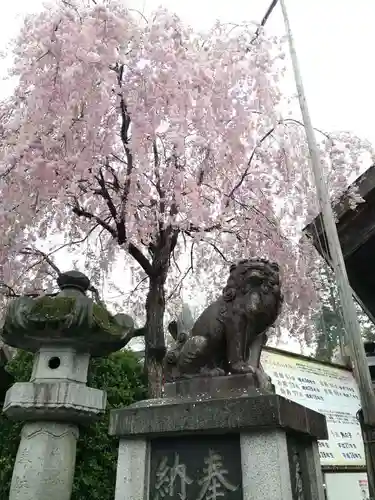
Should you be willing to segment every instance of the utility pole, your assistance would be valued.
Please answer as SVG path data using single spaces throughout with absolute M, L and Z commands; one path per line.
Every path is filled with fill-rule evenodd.
M 285 4 L 285 0 L 280 0 L 287 35 L 300 107 L 303 119 L 317 194 L 331 257 L 331 262 L 335 275 L 340 297 L 346 333 L 346 340 L 352 362 L 354 374 L 359 388 L 362 411 L 361 420 L 365 449 L 370 499 L 375 500 L 375 397 L 368 367 L 358 319 L 347 274 L 346 269 L 327 186 L 323 174 L 320 163 L 320 156 L 307 104 L 296 51 Z

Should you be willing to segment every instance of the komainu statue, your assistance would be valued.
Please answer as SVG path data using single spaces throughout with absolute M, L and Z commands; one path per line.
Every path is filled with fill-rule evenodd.
M 258 381 L 265 378 L 260 362 L 261 351 L 267 340 L 266 330 L 273 325 L 279 314 L 283 300 L 280 281 L 278 264 L 262 259 L 246 259 L 232 265 L 227 283 L 220 297 L 206 308 L 194 324 L 190 332 L 178 331 L 176 321 L 169 324 L 169 330 L 176 342 L 176 347 L 166 355 L 166 381 L 197 376 L 216 376 L 234 374 L 254 374 Z

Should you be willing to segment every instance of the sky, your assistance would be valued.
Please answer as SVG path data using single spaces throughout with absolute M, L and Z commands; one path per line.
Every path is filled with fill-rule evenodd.
M 285 0 L 294 37 L 313 125 L 328 132 L 346 130 L 369 140 L 375 144 L 375 128 L 373 124 L 373 117 L 375 109 L 375 93 L 373 89 L 373 65 L 371 57 L 373 42 L 373 25 L 375 17 L 375 2 L 368 0 Z M 235 23 L 255 21 L 259 23 L 270 4 L 270 0 L 233 0 L 229 1 L 211 0 L 189 0 L 189 2 L 178 0 L 124 0 L 124 3 L 146 15 L 161 5 L 175 12 L 185 21 L 197 29 L 209 28 L 216 20 Z M 21 25 L 23 15 L 41 9 L 43 0 L 13 0 L 7 3 L 6 14 L 0 18 L 0 50 L 4 48 L 6 43 L 14 36 Z M 277 5 L 267 23 L 267 32 L 282 36 L 285 32 L 280 5 Z M 289 93 L 295 92 L 292 69 L 290 67 L 286 83 Z M 0 80 L 0 99 L 10 91 L 10 85 Z M 4 63 L 0 66 L 0 75 L 5 72 L 6 67 Z

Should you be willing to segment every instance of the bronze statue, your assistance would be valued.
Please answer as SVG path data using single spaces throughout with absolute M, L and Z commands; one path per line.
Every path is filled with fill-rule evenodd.
M 259 379 L 264 379 L 265 375 L 260 365 L 261 351 L 267 340 L 266 331 L 276 320 L 280 312 L 283 299 L 280 282 L 278 264 L 262 259 L 245 259 L 231 266 L 229 278 L 221 296 L 206 308 L 195 323 L 190 333 L 182 331 L 177 333 L 176 322 L 169 324 L 169 330 L 176 341 L 176 347 L 166 355 L 166 381 L 197 376 L 216 376 L 232 374 L 252 374 Z

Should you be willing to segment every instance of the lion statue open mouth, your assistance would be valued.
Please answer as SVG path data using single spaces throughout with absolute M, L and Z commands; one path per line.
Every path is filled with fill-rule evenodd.
M 246 259 L 232 265 L 227 283 L 220 297 L 206 308 L 196 321 L 190 333 L 176 331 L 176 321 L 169 324 L 169 330 L 176 341 L 176 348 L 168 352 L 166 358 L 166 377 L 167 381 L 194 376 L 215 376 L 233 374 L 254 374 L 259 378 L 264 377 L 260 363 L 261 351 L 267 340 L 266 331 L 276 320 L 280 312 L 283 301 L 278 264 L 262 259 Z

